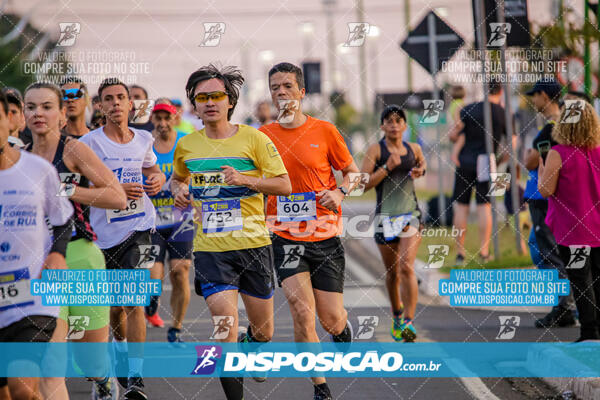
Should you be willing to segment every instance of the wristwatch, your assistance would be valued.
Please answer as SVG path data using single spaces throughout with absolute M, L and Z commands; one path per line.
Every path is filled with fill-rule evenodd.
M 388 163 L 382 165 L 384 166 L 380 167 L 385 170 L 385 171 L 389 173 L 389 169 L 387 165 L 387 164 Z
M 349 192 L 348 191 L 345 187 L 341 186 L 337 188 L 345 195 L 343 196 L 347 196 Z

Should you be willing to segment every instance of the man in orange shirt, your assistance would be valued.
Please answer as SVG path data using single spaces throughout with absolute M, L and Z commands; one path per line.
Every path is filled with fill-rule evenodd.
M 323 328 L 331 334 L 334 342 L 351 342 L 352 333 L 343 304 L 343 292 L 345 267 L 344 248 L 338 235 L 342 232 L 341 203 L 351 189 L 349 174 L 359 171 L 341 135 L 333 124 L 302 114 L 301 101 L 305 94 L 303 75 L 301 68 L 289 63 L 279 63 L 269 70 L 269 86 L 273 102 L 279 111 L 278 121 L 264 126 L 259 129 L 271 138 L 282 158 L 292 183 L 292 196 L 269 196 L 267 210 L 268 227 L 275 234 L 273 240 L 274 260 L 280 285 L 284 290 L 293 317 L 295 340 L 299 342 L 319 342 L 315 325 L 315 311 Z M 311 378 L 315 386 L 315 400 L 332 399 L 330 392 L 324 377 Z M 343 182 L 338 188 L 331 167 L 343 173 Z

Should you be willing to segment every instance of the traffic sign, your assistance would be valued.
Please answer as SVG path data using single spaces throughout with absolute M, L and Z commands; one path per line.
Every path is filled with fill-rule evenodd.
M 464 44 L 464 40 L 446 23 L 434 12 L 430 11 L 417 26 L 416 28 L 409 32 L 407 38 L 402 42 L 400 47 L 412 58 L 416 61 L 431 74 L 434 75 L 441 69 L 442 63 L 450 59 L 459 48 Z M 437 59 L 437 62 L 431 62 L 431 59 Z M 432 57 L 432 53 L 437 56 Z

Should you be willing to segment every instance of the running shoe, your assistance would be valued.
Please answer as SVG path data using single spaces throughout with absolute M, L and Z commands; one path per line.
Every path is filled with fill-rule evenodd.
M 130 377 L 128 380 L 127 390 L 124 395 L 124 398 L 130 400 L 147 400 L 148 398 L 144 391 L 144 385 L 142 377 Z
M 240 330 L 240 332 L 238 335 L 238 342 L 241 343 L 251 343 L 247 334 L 247 329 L 246 331 Z M 266 381 L 266 376 L 261 376 L 251 375 L 252 379 L 257 382 L 262 383 Z M 252 373 L 255 374 L 257 373 Z
M 125 376 L 118 376 L 117 379 L 118 383 L 124 388 L 128 388 L 128 383 L 127 374 L 129 370 L 129 365 L 128 352 L 120 352 L 115 349 L 115 375 L 125 372 Z
M 92 386 L 91 400 L 119 400 L 119 386 L 114 380 L 114 378 L 108 378 L 103 384 L 98 381 L 94 381 Z
M 167 339 L 169 343 L 177 345 L 183 345 L 184 342 L 180 339 L 181 331 L 182 330 L 172 327 L 171 326 L 168 330 L 167 335 Z
M 397 316 L 399 317 L 394 316 L 393 319 L 391 328 L 390 333 L 392 337 L 395 341 L 401 341 L 402 339 L 402 330 L 403 328 L 404 320 L 402 316 Z
M 148 314 L 145 315 L 146 319 L 151 326 L 159 328 L 163 328 L 164 326 L 164 322 L 157 312 L 155 312 L 152 316 L 146 315 Z
M 314 385 L 314 400 L 333 400 L 330 390 L 327 384 L 326 383 L 324 384 L 318 385 Z
M 412 321 L 407 322 L 404 320 L 402 324 L 401 335 L 404 342 L 414 342 L 417 337 L 416 329 L 415 328 L 412 322 Z
M 457 266 L 463 266 L 465 262 L 465 257 L 462 255 L 461 254 L 457 254 L 455 264 Z
M 535 321 L 535 328 L 546 328 L 567 327 L 576 326 L 576 320 L 573 311 L 564 308 L 560 306 L 556 306 L 552 308 L 549 314 L 548 314 L 542 318 Z

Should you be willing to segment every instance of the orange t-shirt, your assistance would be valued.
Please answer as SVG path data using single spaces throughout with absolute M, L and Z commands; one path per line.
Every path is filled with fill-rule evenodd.
M 306 122 L 299 127 L 292 129 L 284 129 L 276 122 L 263 126 L 259 129 L 272 140 L 283 160 L 291 181 L 293 194 L 304 193 L 294 198 L 304 200 L 325 189 L 333 190 L 337 187 L 332 168 L 342 170 L 354 162 L 342 136 L 333 124 L 307 116 Z M 278 216 L 278 210 L 295 208 L 295 212 L 301 208 L 308 211 L 303 214 L 309 214 L 312 206 L 309 202 L 299 202 L 295 204 L 288 202 L 292 196 L 286 198 L 282 196 L 269 196 L 267 206 L 267 225 L 272 232 L 287 239 L 302 241 L 320 241 L 339 235 L 342 231 L 341 207 L 334 213 L 319 204 L 319 196 L 314 199 L 316 215 L 311 218 L 306 216 L 291 221 L 282 211 Z

